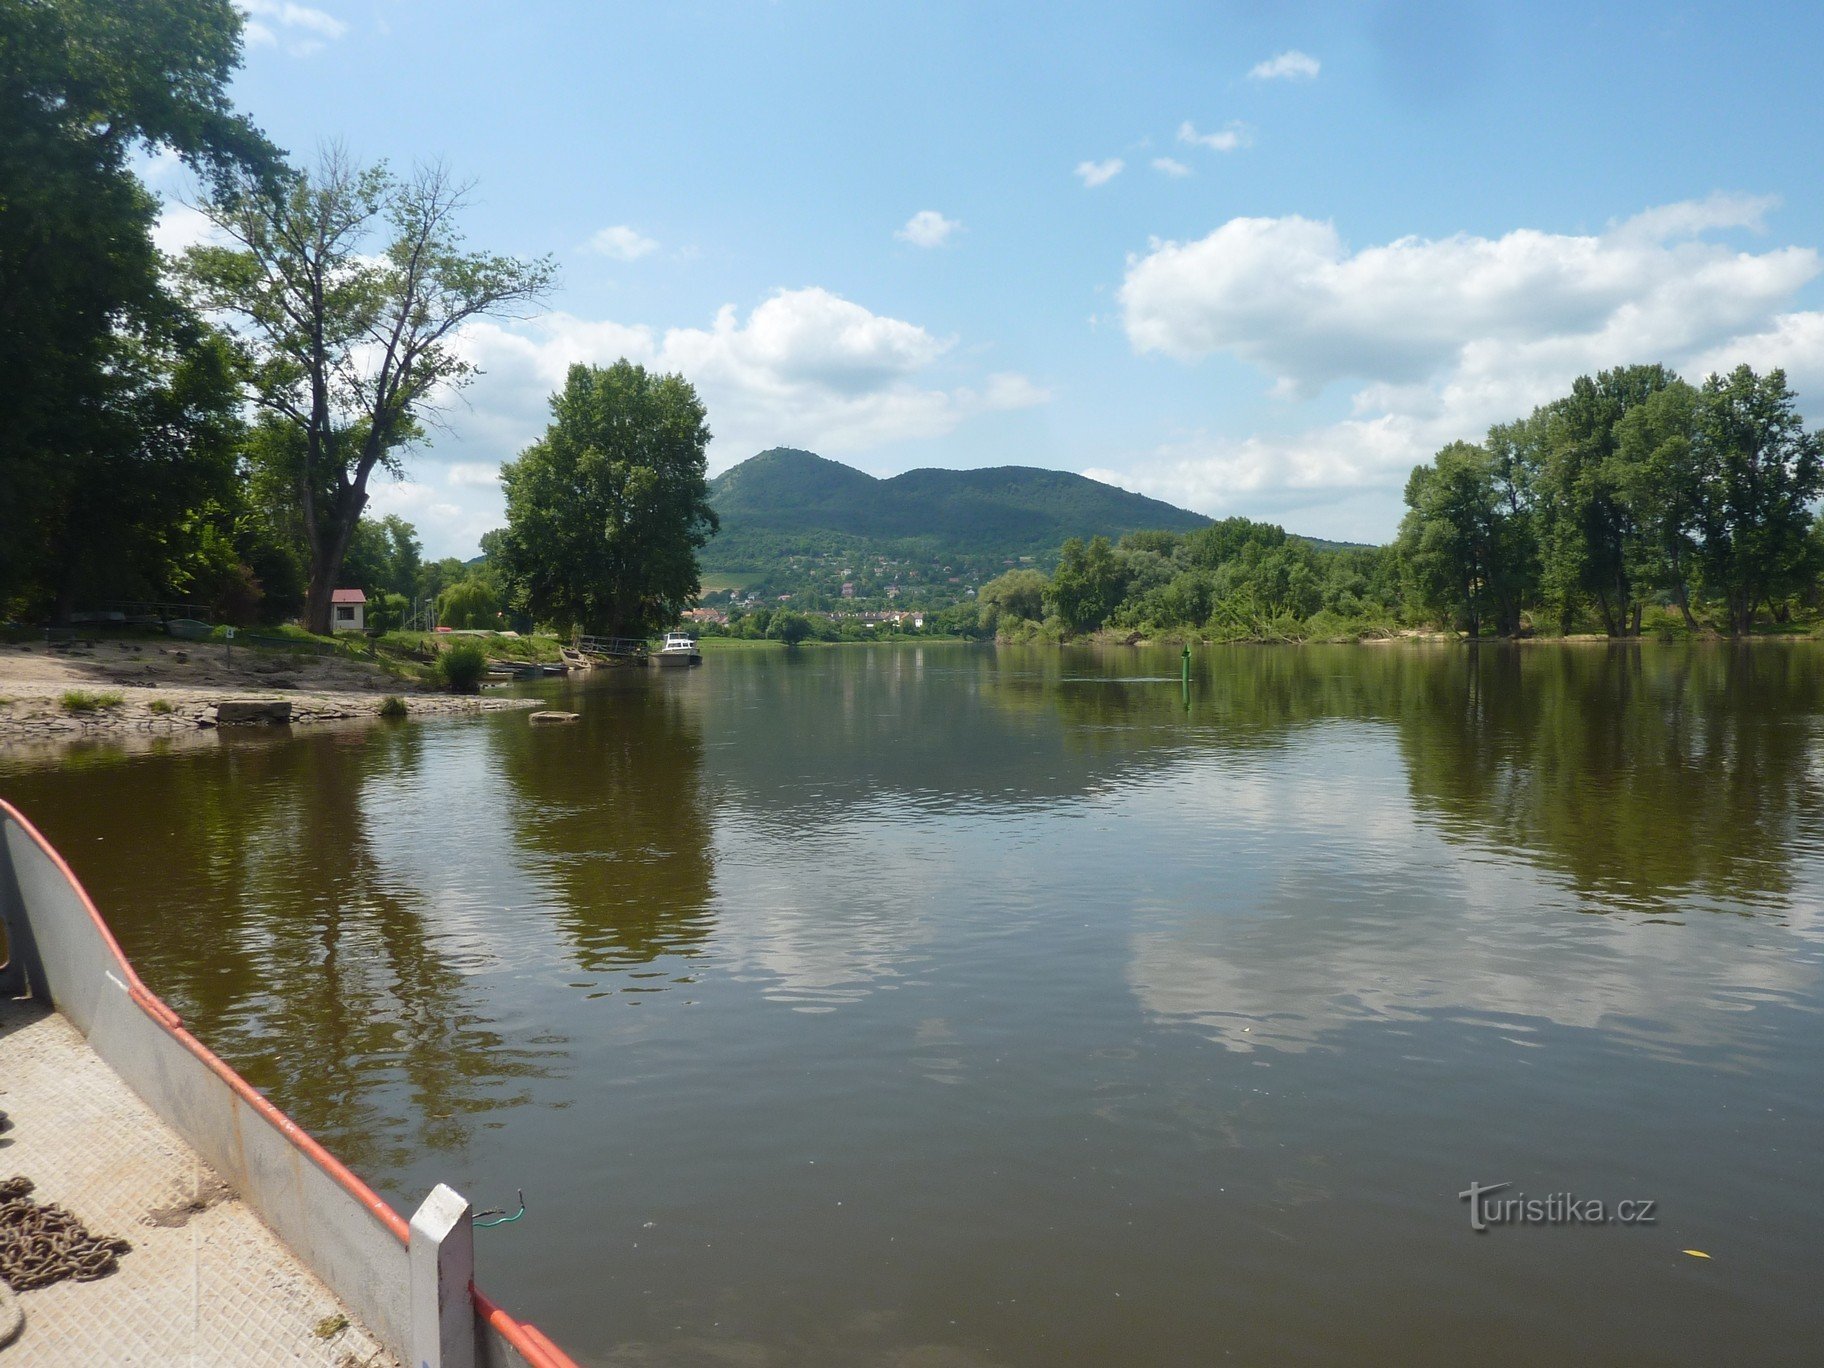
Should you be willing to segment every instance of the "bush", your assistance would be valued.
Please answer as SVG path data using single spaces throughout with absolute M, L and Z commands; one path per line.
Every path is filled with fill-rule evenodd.
M 440 656 L 439 667 L 443 678 L 452 693 L 472 694 L 478 692 L 479 683 L 487 668 L 487 658 L 479 646 L 468 642 L 452 646 Z
M 408 714 L 408 708 L 404 699 L 396 695 L 388 695 L 383 699 L 379 709 L 379 716 L 386 718 L 405 718 Z
M 65 712 L 78 713 L 98 711 L 119 706 L 124 702 L 123 695 L 117 692 L 92 693 L 82 690 L 72 690 L 61 695 L 60 702 Z
M 148 705 L 150 712 L 156 715 L 168 715 L 174 711 L 174 705 L 163 699 L 154 699 Z

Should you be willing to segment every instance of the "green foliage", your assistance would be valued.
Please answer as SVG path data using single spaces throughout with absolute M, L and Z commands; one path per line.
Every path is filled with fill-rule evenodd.
M 148 705 L 148 709 L 152 714 L 162 716 L 172 714 L 175 710 L 175 706 L 165 699 L 153 699 Z
M 501 572 L 516 598 L 537 620 L 611 636 L 641 637 L 671 625 L 695 600 L 700 576 L 696 554 L 718 527 L 705 477 L 708 430 L 697 392 L 680 375 L 655 376 L 623 359 L 610 367 L 572 366 L 563 390 L 552 399 L 553 420 L 543 437 L 502 470 L 509 524 L 498 544 Z
M 415 594 L 422 567 L 422 549 L 415 528 L 397 515 L 390 514 L 377 521 L 363 517 L 358 520 L 346 551 L 338 587 L 360 587 L 372 600 L 391 594 L 408 600 Z
M 401 626 L 410 610 L 410 602 L 404 595 L 396 593 L 382 593 L 376 596 L 370 596 L 364 617 L 367 635 L 375 635 L 395 631 Z
M 404 699 L 397 695 L 388 695 L 382 699 L 378 712 L 380 717 L 392 719 L 405 718 L 408 714 L 408 707 Z
M 197 531 L 213 519 L 231 461 L 233 402 L 222 403 L 225 353 L 220 340 L 167 291 L 150 231 L 158 205 L 129 170 L 130 157 L 150 147 L 172 147 L 191 167 L 216 178 L 236 164 L 255 177 L 270 172 L 275 152 L 228 103 L 228 83 L 239 56 L 241 16 L 228 1 L 36 0 L 0 7 L 0 287 L 5 313 L 0 354 L 8 402 L 0 433 L 0 611 L 65 611 L 86 599 L 171 593 L 191 571 Z
M 438 600 L 438 622 L 454 629 L 494 629 L 500 626 L 501 601 L 492 584 L 477 575 L 464 580 L 444 590 Z
M 117 692 L 91 692 L 83 690 L 70 690 L 60 695 L 60 705 L 68 713 L 85 713 L 109 709 L 120 706 L 124 701 L 123 695 Z
M 1009 625 L 1022 621 L 1036 621 L 1043 618 L 1045 597 L 1049 584 L 1046 575 L 1031 569 L 1016 569 L 1005 573 L 983 585 L 976 599 L 984 612 L 992 612 L 996 621 L 1007 621 Z
M 1775 369 L 1763 378 L 1744 365 L 1727 376 L 1712 376 L 1703 384 L 1694 407 L 1691 441 L 1700 484 L 1696 517 L 1701 537 L 1698 559 L 1705 585 L 1722 600 L 1731 632 L 1741 634 L 1751 630 L 1759 605 L 1794 592 L 1808 578 L 1816 580 L 1811 504 L 1824 492 L 1819 433 L 1805 431 L 1783 371 Z
M 479 645 L 461 641 L 440 654 L 438 662 L 439 673 L 452 693 L 467 694 L 478 692 L 478 686 L 487 669 L 487 656 Z
M 1509 512 L 1526 521 L 1538 552 L 1541 598 L 1567 621 L 1583 603 L 1595 605 L 1610 636 L 1636 631 L 1643 606 L 1635 576 L 1641 527 L 1635 502 L 1629 496 L 1639 485 L 1627 462 L 1622 436 L 1630 414 L 1680 381 L 1661 365 L 1616 368 L 1576 380 L 1570 395 L 1536 411 L 1531 418 L 1491 432 L 1491 449 L 1510 456 L 1515 488 L 1508 498 Z
M 330 603 L 376 467 L 398 472 L 403 450 L 420 436 L 419 415 L 434 396 L 466 384 L 474 369 L 454 345 L 454 334 L 473 318 L 514 314 L 546 292 L 554 275 L 550 265 L 467 251 L 457 224 L 467 190 L 434 165 L 401 179 L 382 165 L 361 168 L 332 147 L 309 174 L 293 174 L 279 187 L 245 175 L 224 177 L 204 209 L 233 246 L 192 247 L 186 258 L 191 285 L 200 302 L 236 315 L 250 393 L 280 437 L 257 448 L 255 457 L 279 463 L 276 483 L 293 485 L 308 563 L 306 623 L 319 632 L 330 627 Z M 414 569 L 389 568 L 387 589 L 407 594 Z M 397 545 L 389 560 L 416 560 Z
M 781 641 L 788 647 L 794 647 L 812 635 L 813 629 L 811 621 L 803 614 L 791 611 L 782 611 L 772 615 L 766 634 L 769 639 Z
M 1112 616 L 1124 597 L 1131 577 L 1127 565 L 1115 554 L 1106 537 L 1097 536 L 1086 545 L 1080 538 L 1071 538 L 1064 543 L 1058 567 L 1052 578 L 1049 593 L 1050 602 L 1068 630 L 1079 633 L 1096 631 Z

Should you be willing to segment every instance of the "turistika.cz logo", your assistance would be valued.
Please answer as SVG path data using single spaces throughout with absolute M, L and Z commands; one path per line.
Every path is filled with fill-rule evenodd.
M 1471 1229 L 1481 1234 L 1496 1226 L 1533 1225 L 1648 1225 L 1656 1223 L 1657 1200 L 1653 1199 L 1624 1199 L 1611 1204 L 1599 1199 L 1581 1198 L 1569 1192 L 1530 1197 L 1523 1193 L 1495 1196 L 1514 1186 L 1510 1180 L 1493 1184 L 1471 1183 L 1468 1189 L 1458 1194 L 1459 1200 L 1468 1200 Z

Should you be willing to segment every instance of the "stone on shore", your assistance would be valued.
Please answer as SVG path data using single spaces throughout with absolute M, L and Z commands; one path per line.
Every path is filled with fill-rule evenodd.
M 217 703 L 216 722 L 221 725 L 266 723 L 290 724 L 292 704 L 288 701 L 244 700 L 230 700 Z
M 580 713 L 548 710 L 531 713 L 528 721 L 535 724 L 544 723 L 551 723 L 572 722 L 579 719 Z

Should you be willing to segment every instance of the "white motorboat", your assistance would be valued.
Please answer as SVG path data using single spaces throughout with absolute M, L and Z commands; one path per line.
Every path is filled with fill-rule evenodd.
M 686 633 L 673 632 L 668 634 L 662 647 L 651 658 L 661 667 L 687 667 L 701 664 L 702 657 L 696 638 Z

